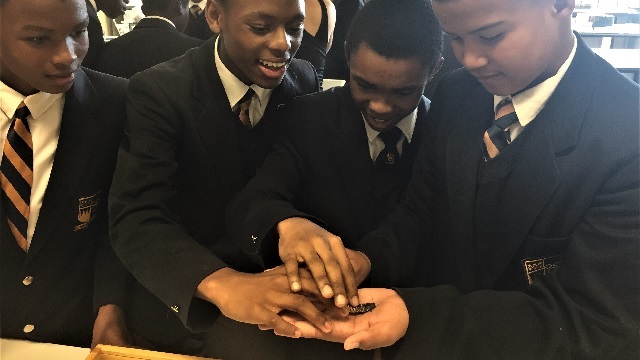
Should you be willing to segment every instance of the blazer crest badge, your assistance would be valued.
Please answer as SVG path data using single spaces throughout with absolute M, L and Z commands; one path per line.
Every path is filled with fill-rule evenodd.
M 77 217 L 78 223 L 74 228 L 74 231 L 82 230 L 87 228 L 94 219 L 96 215 L 98 205 L 100 201 L 100 192 L 95 194 L 87 197 L 80 198 L 78 201 L 78 213 Z

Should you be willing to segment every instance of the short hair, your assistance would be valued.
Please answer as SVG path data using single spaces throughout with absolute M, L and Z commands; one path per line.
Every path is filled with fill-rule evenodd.
M 441 57 L 443 40 L 443 32 L 439 22 L 434 14 L 429 0 L 371 0 L 355 15 L 348 32 L 345 45 L 346 60 L 349 61 L 351 53 L 364 43 L 381 56 L 393 59 L 416 57 L 420 58 L 425 66 L 434 67 Z
M 142 0 L 142 4 L 141 9 L 143 13 L 147 16 L 150 14 L 161 13 L 165 12 L 169 4 L 177 0 Z

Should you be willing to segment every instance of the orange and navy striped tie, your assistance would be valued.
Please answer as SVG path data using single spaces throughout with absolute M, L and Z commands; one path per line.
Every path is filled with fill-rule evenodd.
M 18 244 L 23 250 L 27 252 L 27 231 L 29 214 L 31 190 L 33 181 L 33 151 L 32 138 L 27 120 L 30 113 L 26 105 L 22 102 L 17 109 L 7 135 L 3 148 L 2 159 L 0 163 L 0 184 L 2 191 L 2 201 L 10 228 Z

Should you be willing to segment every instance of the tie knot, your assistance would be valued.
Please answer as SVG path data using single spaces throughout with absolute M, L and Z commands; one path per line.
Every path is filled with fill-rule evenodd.
M 190 7 L 190 12 L 194 15 L 200 15 L 203 11 L 200 7 L 199 5 L 195 4 Z
M 21 102 L 19 106 L 17 108 L 14 114 L 14 118 L 25 120 L 30 115 L 30 111 L 28 107 L 26 106 L 24 102 Z
M 240 105 L 251 101 L 251 100 L 254 94 L 255 96 L 255 91 L 251 88 L 249 87 L 247 91 L 239 101 L 238 100 L 238 105 Z
M 400 139 L 402 135 L 402 132 L 398 127 L 394 126 L 393 128 L 386 131 L 380 133 L 379 136 L 384 143 L 386 148 L 387 147 L 395 147 Z

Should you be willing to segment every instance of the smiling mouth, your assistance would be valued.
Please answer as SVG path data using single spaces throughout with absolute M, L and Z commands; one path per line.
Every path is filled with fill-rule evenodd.
M 259 63 L 264 66 L 268 68 L 276 70 L 280 69 L 288 64 L 289 61 L 275 62 L 268 61 L 264 60 L 259 60 Z

